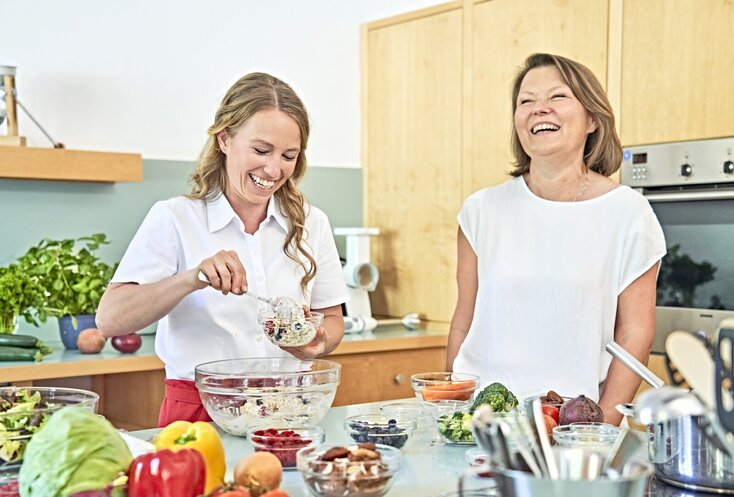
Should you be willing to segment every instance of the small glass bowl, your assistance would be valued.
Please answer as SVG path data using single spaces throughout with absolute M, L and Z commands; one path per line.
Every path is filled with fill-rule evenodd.
M 364 414 L 347 417 L 343 424 L 345 430 L 356 443 L 374 443 L 394 447 L 398 449 L 402 448 L 409 440 L 416 428 L 416 422 L 407 418 L 392 418 L 388 416 L 380 414 Z
M 258 322 L 262 327 L 264 333 L 270 342 L 280 347 L 296 347 L 309 344 L 314 338 L 318 328 L 322 325 L 324 318 L 324 314 L 317 312 L 313 312 L 302 320 L 296 319 L 292 320 L 288 319 L 276 318 L 271 308 L 262 307 L 258 314 Z
M 426 431 L 431 429 L 433 421 L 432 413 L 427 406 L 417 399 L 411 400 L 401 400 L 385 402 L 379 405 L 379 409 L 382 414 L 390 418 L 403 419 L 408 419 L 416 422 L 416 431 L 421 432 Z
M 276 456 L 280 461 L 284 469 L 294 469 L 296 466 L 296 454 L 302 448 L 320 445 L 324 442 L 325 434 L 323 428 L 316 426 L 311 427 L 287 428 L 275 428 L 261 429 L 255 428 L 248 430 L 247 435 L 248 440 L 256 452 L 269 452 Z
M 612 425 L 607 423 L 571 423 L 573 424 L 558 426 L 553 429 L 553 438 L 558 445 L 562 447 L 601 448 L 611 448 L 619 435 L 620 431 L 618 427 Z
M 446 444 L 461 445 L 476 445 L 476 443 L 471 426 L 467 427 L 463 420 L 459 430 L 451 429 L 449 422 L 450 418 L 457 412 L 468 413 L 468 411 L 455 411 L 455 412 L 441 415 L 436 418 L 436 424 L 439 436 Z
M 444 372 L 430 372 L 428 373 L 419 373 L 411 376 L 411 384 L 416 395 L 420 399 L 426 401 L 451 400 L 466 401 L 471 400 L 479 385 L 479 376 L 466 373 Z
M 382 497 L 390 490 L 395 476 L 401 469 L 402 457 L 400 451 L 393 447 L 377 444 L 373 452 L 378 452 L 380 458 L 376 460 L 362 460 L 357 451 L 365 451 L 356 445 L 344 446 L 325 445 L 301 449 L 297 454 L 297 467 L 311 495 L 317 497 L 330 497 L 334 496 L 345 497 Z M 322 459 L 328 452 L 335 450 L 342 451 L 346 449 L 349 455 L 345 457 Z

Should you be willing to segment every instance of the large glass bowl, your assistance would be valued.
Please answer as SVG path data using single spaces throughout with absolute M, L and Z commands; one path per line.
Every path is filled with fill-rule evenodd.
M 386 494 L 391 487 L 395 476 L 400 470 L 402 458 L 399 449 L 377 443 L 373 449 L 353 445 L 345 446 L 323 445 L 318 447 L 301 449 L 297 455 L 297 466 L 311 495 L 315 497 L 380 497 Z
M 479 376 L 466 373 L 444 372 L 429 372 L 415 374 L 411 376 L 411 385 L 417 397 L 422 400 L 427 401 L 451 400 L 464 401 L 471 400 L 479 385 Z
M 12 474 L 18 471 L 22 462 L 25 447 L 35 433 L 43 426 L 50 415 L 57 410 L 68 405 L 77 405 L 96 413 L 99 397 L 97 393 L 90 391 L 78 389 L 57 387 L 0 387 L 0 474 Z
M 317 359 L 309 361 L 290 357 L 286 358 L 246 358 L 216 361 L 198 365 L 195 369 L 195 382 L 205 409 L 214 422 L 226 432 L 238 436 L 245 436 L 250 428 L 266 428 L 275 426 L 285 428 L 315 425 L 322 419 L 332 404 L 340 378 L 340 364 L 332 361 Z

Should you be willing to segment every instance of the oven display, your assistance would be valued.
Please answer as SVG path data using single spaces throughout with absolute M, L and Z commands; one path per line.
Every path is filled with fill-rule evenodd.
M 647 154 L 646 152 L 644 153 L 636 153 L 632 154 L 632 164 L 647 164 Z

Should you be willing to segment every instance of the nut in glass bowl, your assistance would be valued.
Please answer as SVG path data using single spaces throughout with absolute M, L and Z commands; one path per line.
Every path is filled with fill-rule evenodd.
M 315 426 L 311 427 L 287 428 L 283 429 L 273 428 L 264 429 L 260 428 L 248 430 L 247 437 L 255 451 L 270 452 L 279 459 L 284 469 L 294 469 L 296 466 L 296 455 L 299 450 L 306 447 L 312 447 L 320 445 L 324 442 L 325 432 L 321 427 Z
M 364 414 L 347 417 L 344 421 L 344 429 L 356 443 L 373 443 L 391 446 L 399 449 L 403 447 L 409 440 L 416 428 L 416 421 L 405 418 L 393 418 L 379 414 Z
M 250 428 L 264 428 L 273 427 L 288 428 L 315 425 L 322 419 L 332 404 L 340 378 L 340 363 L 319 359 L 307 361 L 292 357 L 268 358 L 248 358 L 217 361 L 202 364 L 195 367 L 195 383 L 205 409 L 214 422 L 227 433 L 238 436 L 245 436 Z
M 395 476 L 400 470 L 402 460 L 400 451 L 393 447 L 377 444 L 360 444 L 345 446 L 326 445 L 301 449 L 297 455 L 297 466 L 310 494 L 315 497 L 380 497 L 386 494 L 391 487 Z
M 451 400 L 464 401 L 471 400 L 479 385 L 479 376 L 466 373 L 444 372 L 430 372 L 428 373 L 419 373 L 411 376 L 411 384 L 416 395 L 420 399 L 426 401 Z
M 271 308 L 261 307 L 258 313 L 258 322 L 262 327 L 264 333 L 271 343 L 281 347 L 296 347 L 309 344 L 314 338 L 318 328 L 322 325 L 324 318 L 324 314 L 317 312 L 310 312 L 310 315 L 293 319 L 277 317 Z
M 25 448 L 32 437 L 45 423 L 48 417 L 61 408 L 70 405 L 75 405 L 96 412 L 99 398 L 98 394 L 94 392 L 80 389 L 55 387 L 0 387 L 0 472 L 7 474 L 17 473 L 21 465 Z

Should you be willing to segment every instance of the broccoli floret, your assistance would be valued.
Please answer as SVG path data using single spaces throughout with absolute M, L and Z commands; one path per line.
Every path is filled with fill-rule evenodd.
M 477 396 L 469 411 L 472 414 L 478 406 L 486 404 L 490 406 L 494 412 L 508 412 L 518 405 L 518 400 L 514 394 L 510 391 L 501 383 L 495 382 L 484 388 Z

